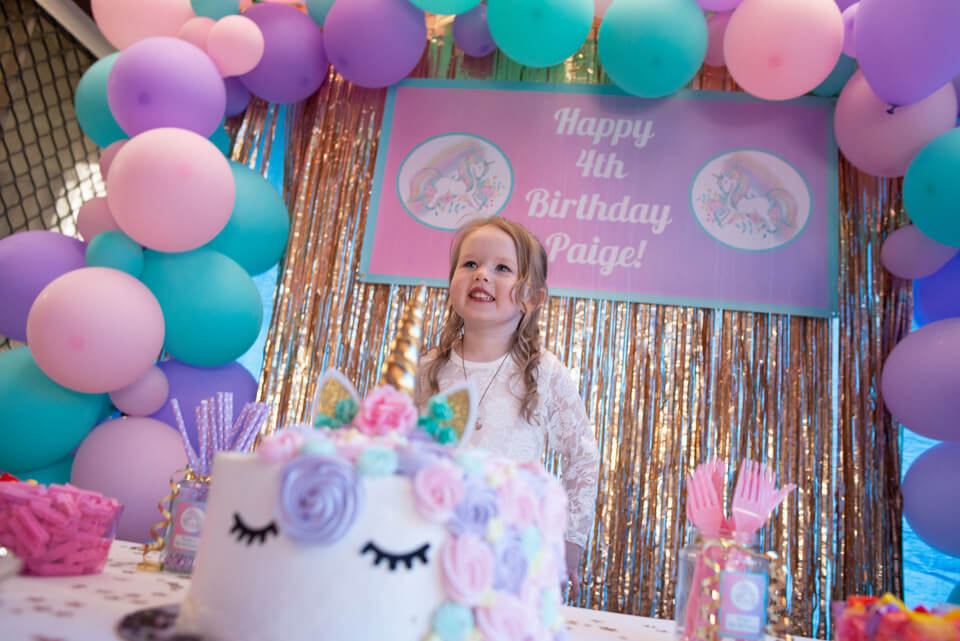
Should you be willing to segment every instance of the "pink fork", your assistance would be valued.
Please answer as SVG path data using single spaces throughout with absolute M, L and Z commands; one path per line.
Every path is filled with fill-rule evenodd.
M 687 516 L 705 538 L 714 538 L 718 536 L 724 523 L 723 507 L 720 500 L 722 489 L 722 464 L 717 458 L 700 465 L 687 478 L 688 485 Z M 684 620 L 684 636 L 689 639 L 695 638 L 695 627 L 698 620 L 700 601 L 700 586 L 706 577 L 707 567 L 701 556 L 698 558 L 694 573 L 690 583 Z

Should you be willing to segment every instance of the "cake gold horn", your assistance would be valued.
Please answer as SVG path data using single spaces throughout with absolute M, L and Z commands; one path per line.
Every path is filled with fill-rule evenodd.
M 415 389 L 415 378 L 423 336 L 423 324 L 426 295 L 426 286 L 422 284 L 416 287 L 406 304 L 401 322 L 388 355 L 384 363 L 381 375 L 381 384 L 388 384 L 412 397 Z

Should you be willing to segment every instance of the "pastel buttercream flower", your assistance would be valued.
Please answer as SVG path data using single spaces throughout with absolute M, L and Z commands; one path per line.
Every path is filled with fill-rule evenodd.
M 502 517 L 507 523 L 519 529 L 524 529 L 532 525 L 540 520 L 540 500 L 523 480 L 515 476 L 499 487 L 498 492 L 501 501 Z
M 394 432 L 404 435 L 409 434 L 417 424 L 417 411 L 411 398 L 406 394 L 389 385 L 382 385 L 369 394 L 363 400 L 359 411 L 353 419 L 353 425 L 363 433 L 372 436 L 379 436 Z
M 520 532 L 520 536 L 521 546 L 529 562 L 532 561 L 537 557 L 540 547 L 541 542 L 539 530 L 534 526 L 530 526 Z
M 413 478 L 419 470 L 429 466 L 441 460 L 439 456 L 421 447 L 404 446 L 397 449 L 398 461 L 398 466 L 397 473 L 404 476 Z
M 488 522 L 486 537 L 488 541 L 494 542 L 500 539 L 503 535 L 505 531 L 505 526 L 503 521 L 498 518 L 491 518 Z
M 419 470 L 413 478 L 413 490 L 416 506 L 421 515 L 428 520 L 444 523 L 450 518 L 457 503 L 461 500 L 463 493 L 462 470 L 451 462 L 446 460 L 440 460 L 435 463 Z
M 428 402 L 428 415 L 438 422 L 446 422 L 451 420 L 455 417 L 455 412 L 449 404 L 446 398 L 441 396 L 433 396 Z
M 444 603 L 434 612 L 433 621 L 433 633 L 442 641 L 465 641 L 474 626 L 474 618 L 471 610 L 464 606 L 452 603 Z
M 340 539 L 350 528 L 363 508 L 364 496 L 363 488 L 353 467 L 335 459 L 317 455 L 301 455 L 287 463 L 283 470 L 277 512 L 278 521 L 282 530 L 294 540 L 303 543 L 330 544 Z
M 304 442 L 304 435 L 298 430 L 285 429 L 277 431 L 263 439 L 257 451 L 258 456 L 261 460 L 272 463 L 286 462 L 294 457 Z
M 464 471 L 465 476 L 469 479 L 472 477 L 482 475 L 484 470 L 484 456 L 476 450 L 467 450 L 457 454 L 454 460 Z
M 440 559 L 443 581 L 447 595 L 456 603 L 466 606 L 473 606 L 479 603 L 483 595 L 493 584 L 495 572 L 495 562 L 493 554 L 488 545 L 476 536 L 452 536 L 442 547 Z
M 495 458 L 490 458 L 485 463 L 485 471 L 488 483 L 494 487 L 499 487 L 512 477 L 515 471 L 513 464 L 503 459 Z
M 544 638 L 543 631 L 529 611 L 518 598 L 508 595 L 500 595 L 494 604 L 489 607 L 478 608 L 476 614 L 476 625 L 487 641 L 524 641 L 539 640 Z
M 486 534 L 489 521 L 498 515 L 499 511 L 497 495 L 495 491 L 488 487 L 478 483 L 466 482 L 462 499 L 456 506 L 448 526 L 450 530 L 456 534 L 472 534 L 483 538 Z
M 358 470 L 362 474 L 369 476 L 387 476 L 392 475 L 396 472 L 398 465 L 398 456 L 394 449 L 380 446 L 373 446 L 366 449 L 358 456 L 356 465 Z
M 498 540 L 494 546 L 496 561 L 496 566 L 494 582 L 494 587 L 499 590 L 505 590 L 513 594 L 519 595 L 527 574 L 529 563 L 523 547 L 520 535 L 516 532 L 511 530 Z
M 308 438 L 299 449 L 299 454 L 308 454 L 328 456 L 334 456 L 336 453 L 336 447 L 330 440 L 323 438 Z

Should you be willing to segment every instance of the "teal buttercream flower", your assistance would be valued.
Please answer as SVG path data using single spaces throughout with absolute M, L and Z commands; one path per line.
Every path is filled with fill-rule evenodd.
M 482 457 L 477 455 L 476 450 L 468 450 L 457 455 L 454 460 L 457 465 L 464 470 L 465 477 L 481 476 L 484 472 L 484 465 Z
M 527 559 L 532 561 L 536 556 L 540 548 L 540 534 L 536 527 L 530 526 L 521 532 L 520 540 L 521 548 Z
M 398 456 L 394 450 L 386 447 L 372 446 L 363 451 L 359 456 L 357 460 L 357 469 L 361 474 L 369 476 L 386 476 L 393 475 L 396 471 L 398 467 Z
M 345 424 L 351 422 L 359 410 L 359 406 L 352 398 L 345 398 L 337 401 L 335 408 L 335 417 L 341 424 Z
M 456 442 L 457 436 L 455 429 L 449 426 L 445 426 L 438 429 L 434 436 L 436 441 L 441 444 L 451 444 Z
M 455 415 L 454 411 L 445 398 L 440 396 L 434 396 L 429 400 L 428 405 L 429 415 L 437 421 L 442 422 L 449 421 L 453 419 Z
M 551 626 L 559 614 L 559 596 L 548 589 L 541 590 L 540 603 L 540 611 L 539 613 L 541 620 L 545 626 Z
M 334 428 L 339 427 L 341 423 L 337 419 L 324 414 L 317 414 L 313 423 L 316 428 Z
M 437 421 L 429 416 L 423 416 L 418 419 L 418 426 L 424 429 L 425 432 L 431 436 L 434 436 L 439 428 Z
M 469 608 L 454 603 L 448 602 L 442 605 L 435 611 L 433 619 L 433 632 L 443 641 L 464 641 L 474 626 L 474 616 Z
M 336 454 L 336 448 L 334 443 L 325 439 L 317 438 L 308 439 L 299 449 L 299 453 L 304 454 L 308 454 L 328 456 L 332 456 Z

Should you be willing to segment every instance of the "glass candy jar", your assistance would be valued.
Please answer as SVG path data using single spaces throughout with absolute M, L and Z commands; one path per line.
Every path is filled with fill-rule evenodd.
M 187 476 L 179 484 L 170 506 L 170 521 L 165 538 L 165 553 L 163 561 L 164 570 L 172 572 L 189 574 L 192 570 L 201 535 L 209 486 L 209 481 L 188 472 Z
M 761 551 L 759 532 L 745 539 L 741 536 L 734 537 L 729 531 L 722 531 L 717 538 L 705 538 L 693 527 L 689 543 L 681 550 L 678 561 L 675 608 L 677 638 L 687 641 L 714 641 L 718 639 L 755 640 L 763 639 L 767 620 L 770 561 Z

